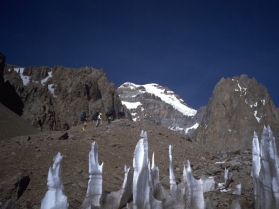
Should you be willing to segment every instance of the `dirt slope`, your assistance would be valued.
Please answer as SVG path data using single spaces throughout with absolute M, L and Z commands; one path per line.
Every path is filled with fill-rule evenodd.
M 42 132 L 36 135 L 16 137 L 0 141 L 0 202 L 5 203 L 8 199 L 16 196 L 16 190 L 12 190 L 13 180 L 13 176 L 21 175 L 29 178 L 30 182 L 23 194 L 16 202 L 18 208 L 40 208 L 41 201 L 47 190 L 47 176 L 49 167 L 53 164 L 52 158 L 59 152 L 64 156 L 62 162 L 62 178 L 65 188 L 65 193 L 72 208 L 79 208 L 85 196 L 88 177 L 88 155 L 93 141 L 97 141 L 99 148 L 99 163 L 104 162 L 103 185 L 105 191 L 115 191 L 120 189 L 123 182 L 124 173 L 123 170 L 125 163 L 128 167 L 132 167 L 133 153 L 140 136 L 141 129 L 147 131 L 149 146 L 149 158 L 151 159 L 153 151 L 155 154 L 155 163 L 159 167 L 161 180 L 168 176 L 169 160 L 168 149 L 170 144 L 174 146 L 173 155 L 177 182 L 180 182 L 184 165 L 189 160 L 192 162 L 194 177 L 199 178 L 203 175 L 207 176 L 214 175 L 216 183 L 224 182 L 223 175 L 223 167 L 215 165 L 215 162 L 220 162 L 226 160 L 228 169 L 235 162 L 239 162 L 239 167 L 231 167 L 233 174 L 234 182 L 229 186 L 233 191 L 236 184 L 243 183 L 246 189 L 245 195 L 239 196 L 229 193 L 222 193 L 218 190 L 209 193 L 205 193 L 205 197 L 210 196 L 214 204 L 218 208 L 230 208 L 232 200 L 239 198 L 243 208 L 252 208 L 252 178 L 250 177 L 251 167 L 251 154 L 245 153 L 241 149 L 239 152 L 222 154 L 214 153 L 210 153 L 197 143 L 187 140 L 186 137 L 170 130 L 147 121 L 138 122 L 115 120 L 109 126 L 105 123 L 96 128 L 92 122 L 89 122 L 86 131 L 81 130 L 82 125 L 76 126 L 67 131 L 69 139 L 64 140 L 59 138 L 66 133 L 61 131 L 55 132 Z
M 16 114 L 0 103 L 0 140 L 16 136 L 35 134 L 39 133 L 39 130 L 32 126 L 25 120 Z

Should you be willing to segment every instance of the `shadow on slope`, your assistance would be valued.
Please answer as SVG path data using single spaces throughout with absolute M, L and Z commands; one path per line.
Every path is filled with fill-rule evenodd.
M 15 87 L 8 81 L 7 80 L 4 84 L 2 93 L 0 97 L 0 101 L 3 105 L 7 107 L 15 113 L 20 116 L 22 115 L 24 105 L 22 101 L 21 100 L 20 96 L 16 93 Z
M 22 135 L 27 135 L 39 133 L 39 130 L 38 130 L 32 126 L 25 120 L 0 103 L 0 140 L 3 139 L 9 138 Z

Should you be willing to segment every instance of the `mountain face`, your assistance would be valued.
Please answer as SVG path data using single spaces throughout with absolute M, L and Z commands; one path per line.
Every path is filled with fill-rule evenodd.
M 221 151 L 234 151 L 243 148 L 247 148 L 251 149 L 254 130 L 259 136 L 261 135 L 262 127 L 270 125 L 270 126 L 275 138 L 278 139 L 279 135 L 279 114 L 278 110 L 274 105 L 265 87 L 257 82 L 255 78 L 249 79 L 246 75 L 242 75 L 239 77 L 228 78 L 226 79 L 222 78 L 219 83 L 215 87 L 212 96 L 209 101 L 202 122 L 192 137 L 203 146 L 207 147 L 210 149 Z M 277 148 L 279 148 L 279 143 L 276 139 Z
M 98 70 L 90 67 L 83 67 L 78 69 L 68 68 L 57 66 L 53 68 L 42 66 L 36 66 L 24 68 L 20 68 L 12 65 L 6 65 L 4 72 L 4 78 L 5 82 L 1 102 L 40 130 L 66 130 L 75 125 L 80 124 L 80 115 L 82 111 L 86 111 L 87 115 L 91 116 L 93 111 L 98 111 L 104 114 L 102 119 L 105 119 L 105 113 L 113 108 L 116 114 L 122 107 L 122 105 L 113 83 L 109 83 L 105 73 L 102 69 Z
M 3 78 L 5 63 L 5 57 L 0 51 L 0 95 L 4 84 L 4 76 Z
M 120 86 L 117 90 L 123 104 L 130 110 L 132 117 L 134 121 L 148 120 L 152 121 L 157 124 L 179 132 L 191 135 L 198 126 L 201 121 L 205 108 L 202 108 L 198 111 L 187 106 L 187 104 L 176 94 L 168 88 L 155 84 L 138 85 L 128 82 L 126 82 Z

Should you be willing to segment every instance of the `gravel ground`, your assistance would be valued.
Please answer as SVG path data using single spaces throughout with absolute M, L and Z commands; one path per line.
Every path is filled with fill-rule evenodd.
M 215 165 L 216 162 L 227 161 L 226 165 L 233 172 L 233 181 L 230 186 L 231 191 L 223 193 L 219 190 L 205 193 L 205 197 L 210 197 L 213 203 L 216 208 L 229 208 L 233 200 L 239 199 L 242 208 L 253 208 L 253 199 L 252 195 L 253 191 L 252 178 L 250 178 L 252 153 L 241 151 L 234 153 L 229 153 L 223 154 L 211 153 L 195 142 L 191 142 L 187 137 L 147 121 L 139 122 L 115 120 L 108 126 L 105 122 L 96 128 L 92 122 L 89 122 L 86 130 L 82 131 L 82 125 L 74 127 L 67 131 L 69 139 L 64 140 L 59 138 L 67 132 L 60 131 L 54 132 L 48 131 L 33 135 L 24 135 L 0 140 L 0 202 L 5 202 L 16 194 L 16 191 L 9 191 L 12 177 L 20 174 L 29 177 L 30 182 L 23 194 L 16 202 L 17 208 L 40 208 L 41 201 L 47 190 L 47 176 L 49 167 L 53 164 L 52 158 L 59 152 L 64 156 L 61 164 L 62 170 L 62 179 L 65 189 L 65 193 L 72 208 L 79 208 L 85 196 L 88 179 L 88 155 L 91 148 L 91 142 L 97 141 L 99 148 L 99 163 L 104 163 L 103 182 L 103 188 L 107 191 L 116 191 L 120 189 L 122 185 L 124 176 L 124 164 L 132 168 L 133 156 L 136 144 L 140 138 L 140 134 L 141 130 L 146 131 L 148 136 L 149 150 L 149 158 L 151 159 L 153 151 L 155 154 L 155 163 L 159 168 L 161 180 L 168 176 L 169 162 L 169 157 L 168 153 L 169 145 L 173 145 L 173 159 L 177 183 L 180 182 L 184 165 L 190 160 L 195 178 L 201 178 L 203 175 L 207 177 L 213 175 L 216 182 L 216 188 L 218 182 L 224 182 L 223 174 L 224 168 L 220 165 Z M 245 188 L 245 194 L 240 196 L 231 194 L 235 187 L 239 183 L 243 184 Z M 238 166 L 232 168 L 233 162 L 238 162 Z M 14 131 L 6 129 L 7 133 Z

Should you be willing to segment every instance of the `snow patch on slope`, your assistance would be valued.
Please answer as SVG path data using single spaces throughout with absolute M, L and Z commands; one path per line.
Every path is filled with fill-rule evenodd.
M 123 106 L 124 105 L 129 109 L 136 109 L 138 106 L 143 105 L 139 102 L 128 102 L 122 101 Z
M 25 68 L 14 68 L 15 71 L 18 72 L 23 82 L 23 85 L 26 86 L 30 83 L 30 76 L 27 76 L 23 75 L 24 69 Z M 49 84 L 48 86 L 48 90 L 52 93 L 53 97 L 57 97 L 58 96 L 54 94 L 54 84 Z M 46 78 L 42 79 L 40 83 L 43 85 L 47 82 L 48 78 L 51 78 L 52 76 L 52 72 L 51 70 L 48 74 L 48 76 Z M 32 81 L 35 83 L 39 83 L 39 81 Z
M 260 123 L 260 119 L 262 118 L 257 117 L 257 111 L 254 111 L 254 115 L 258 122 Z
M 48 78 L 52 77 L 52 71 L 49 72 L 47 77 L 41 80 L 41 84 L 44 85 L 45 83 L 48 79 Z
M 193 129 L 197 129 L 199 125 L 197 122 L 195 125 L 194 123 L 194 125 L 190 127 L 185 129 L 185 133 L 187 134 L 189 130 Z
M 186 134 L 188 134 L 189 130 L 196 129 L 198 128 L 199 124 L 197 123 L 192 126 L 187 128 L 182 128 L 178 126 L 175 125 L 173 126 L 168 127 L 169 129 L 175 131 L 182 132 Z
M 23 86 L 24 84 L 25 86 L 29 84 L 28 83 L 30 82 L 30 76 L 27 76 L 23 75 L 24 68 L 14 68 L 15 71 L 18 72 L 23 82 Z

